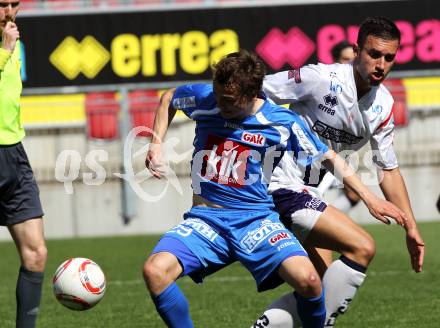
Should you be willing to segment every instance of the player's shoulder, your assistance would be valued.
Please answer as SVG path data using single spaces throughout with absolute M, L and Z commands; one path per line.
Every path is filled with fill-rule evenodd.
M 307 76 L 308 78 L 313 77 L 318 80 L 321 80 L 326 78 L 328 70 L 328 65 L 320 63 L 316 63 L 318 64 L 309 64 L 304 66 L 299 69 L 298 70 L 298 74 Z
M 378 92 L 378 96 L 385 101 L 389 101 L 393 102 L 393 97 L 391 93 L 386 86 L 383 83 L 379 85 Z
M 331 64 L 318 63 L 316 64 L 310 64 L 302 67 L 300 71 L 303 75 L 312 76 L 317 80 L 317 82 L 326 84 L 332 81 L 337 81 L 342 84 L 346 84 L 351 80 L 350 76 L 353 72 L 351 64 L 337 64 L 339 63 Z
M 216 103 L 215 95 L 214 94 L 212 84 L 188 84 L 181 86 L 177 87 L 174 94 L 172 102 L 174 108 L 182 110 L 186 110 L 198 108 L 199 109 L 209 109 L 214 107 Z
M 322 77 L 328 81 L 335 81 L 341 84 L 345 85 L 350 83 L 353 79 L 353 68 L 352 64 L 348 63 L 349 64 L 332 63 L 334 64 L 320 64 L 321 67 Z
M 385 85 L 381 84 L 377 90 L 375 103 L 377 103 L 381 105 L 384 110 L 384 115 L 387 116 L 391 112 L 394 102 L 393 96 L 392 95 Z
M 277 125 L 289 126 L 296 122 L 301 120 L 298 114 L 294 112 L 290 109 L 276 104 L 268 100 L 267 104 L 262 112 L 261 112 L 269 122 L 273 123 Z
M 378 127 L 379 128 L 387 124 L 390 120 L 392 116 L 393 106 L 394 101 L 392 96 L 388 89 L 382 84 L 377 88 L 374 100 L 371 106 L 372 115 L 377 118 L 372 120 L 372 122 L 376 122 L 379 124 Z

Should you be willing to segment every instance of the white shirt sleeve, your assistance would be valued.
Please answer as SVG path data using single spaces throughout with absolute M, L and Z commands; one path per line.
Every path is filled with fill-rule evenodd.
M 398 167 L 397 157 L 396 157 L 393 146 L 394 132 L 395 134 L 394 119 L 391 113 L 391 116 L 384 121 L 377 129 L 371 137 L 370 141 L 373 154 L 373 160 L 380 168 L 385 169 L 393 169 Z
M 308 65 L 304 67 L 288 71 L 284 71 L 266 76 L 263 82 L 263 90 L 267 97 L 277 104 L 288 104 L 306 99 L 312 97 L 315 88 L 319 85 L 320 77 L 320 70 L 318 65 Z

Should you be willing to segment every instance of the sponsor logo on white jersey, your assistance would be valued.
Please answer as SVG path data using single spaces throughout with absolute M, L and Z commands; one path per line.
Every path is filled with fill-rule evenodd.
M 342 94 L 343 90 L 341 85 L 336 83 L 332 81 L 330 83 L 330 91 L 334 92 L 338 94 Z
M 243 132 L 242 137 L 242 141 L 244 141 L 247 143 L 248 143 L 260 146 L 264 146 L 266 139 L 262 134 L 254 134 L 247 132 Z
M 326 139 L 328 139 L 338 143 L 345 143 L 350 145 L 358 143 L 363 137 L 358 137 L 347 132 L 346 131 L 337 129 L 330 126 L 319 120 L 317 120 L 311 129 L 316 132 L 321 136 Z
M 338 101 L 337 97 L 332 95 L 333 94 L 328 94 L 323 97 L 323 98 L 326 105 L 330 107 L 334 107 L 334 106 L 338 105 Z
M 335 112 L 335 110 L 330 107 L 328 107 L 322 104 L 319 104 L 318 107 L 320 109 L 325 113 L 330 114 L 332 116 L 334 116 Z
M 380 105 L 373 105 L 372 109 L 373 113 L 378 114 L 378 115 L 382 113 L 383 109 L 384 108 Z
M 277 231 L 285 230 L 284 224 L 280 223 L 275 223 L 269 220 L 263 220 L 260 227 L 254 230 L 249 232 L 239 243 L 250 253 L 254 251 L 259 244 L 265 240 L 268 236 Z

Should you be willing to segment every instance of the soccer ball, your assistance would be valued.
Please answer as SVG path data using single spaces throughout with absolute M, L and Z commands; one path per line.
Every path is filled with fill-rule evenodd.
M 101 300 L 104 295 L 106 287 L 106 282 L 104 274 L 100 267 L 94 262 L 89 259 L 83 258 L 71 258 L 62 263 L 57 269 L 53 278 L 53 291 L 55 296 L 60 303 L 70 309 L 80 311 L 86 310 L 92 308 Z

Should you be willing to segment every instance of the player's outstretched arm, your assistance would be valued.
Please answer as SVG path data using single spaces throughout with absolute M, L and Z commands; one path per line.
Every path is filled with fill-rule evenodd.
M 401 208 L 406 214 L 407 220 L 405 223 L 404 227 L 406 231 L 406 242 L 413 270 L 416 272 L 421 272 L 424 258 L 424 242 L 419 232 L 413 213 L 407 191 L 405 183 L 398 167 L 390 170 L 382 170 L 383 176 L 380 186 L 386 199 Z
M 325 159 L 323 163 L 326 168 L 335 174 L 340 176 L 342 179 L 344 184 L 346 184 L 356 192 L 366 205 L 372 215 L 377 219 L 389 225 L 390 223 L 389 217 L 395 220 L 399 225 L 404 226 L 406 221 L 405 213 L 396 206 L 390 202 L 377 197 L 369 188 L 364 185 L 360 179 L 346 162 L 338 155 L 334 151 L 330 150 L 323 155 Z
M 172 99 L 176 88 L 172 89 L 168 90 L 161 97 L 159 105 L 157 109 L 153 127 L 153 136 L 146 155 L 145 164 L 153 176 L 160 179 L 164 174 L 162 153 L 161 146 L 169 126 L 175 116 L 176 110 L 171 104 Z

